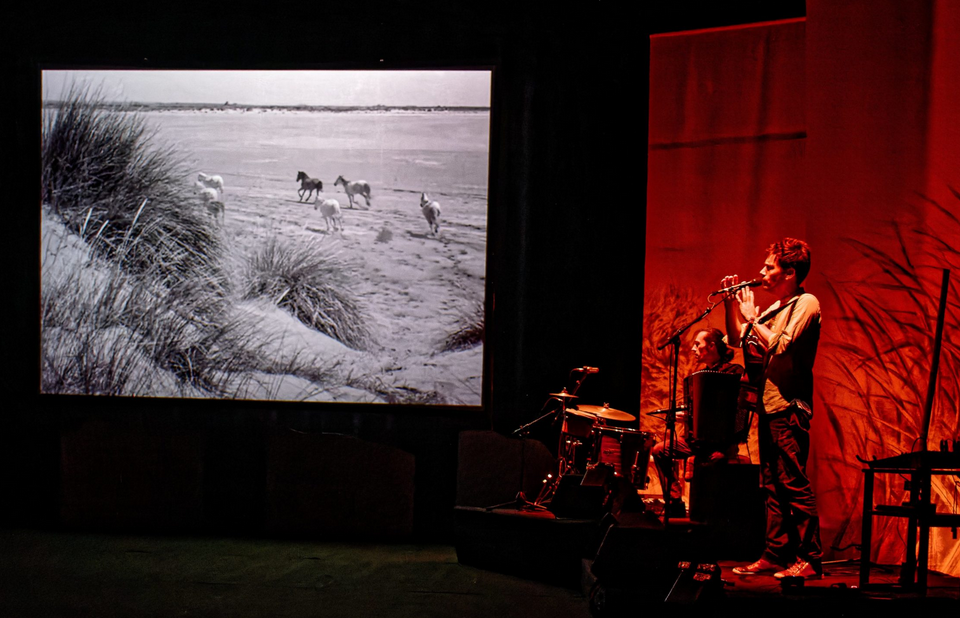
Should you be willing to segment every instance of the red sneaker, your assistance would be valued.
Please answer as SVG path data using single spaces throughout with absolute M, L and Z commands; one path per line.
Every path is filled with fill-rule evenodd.
M 780 579 L 787 577 L 799 577 L 805 579 L 823 579 L 822 570 L 817 568 L 812 564 L 803 560 L 798 560 L 794 565 L 784 570 L 774 573 L 774 577 Z
M 782 568 L 782 566 L 761 558 L 755 562 L 745 566 L 732 568 L 732 572 L 737 575 L 751 575 L 769 572 L 775 572 Z

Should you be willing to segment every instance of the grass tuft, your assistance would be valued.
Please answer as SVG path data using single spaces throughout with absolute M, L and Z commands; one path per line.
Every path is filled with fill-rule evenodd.
M 483 302 L 476 302 L 471 314 L 462 316 L 455 331 L 447 336 L 441 348 L 442 352 L 463 350 L 475 347 L 483 343 L 485 328 L 485 316 Z
M 367 320 L 357 300 L 347 291 L 356 278 L 353 268 L 336 253 L 311 243 L 286 243 L 272 236 L 248 258 L 243 276 L 242 298 L 249 299 L 263 297 L 288 311 L 302 323 L 337 340 L 354 349 L 363 350 L 371 341 Z
M 383 227 L 378 233 L 375 239 L 377 243 L 387 243 L 391 241 L 393 237 L 392 231 L 387 227 Z

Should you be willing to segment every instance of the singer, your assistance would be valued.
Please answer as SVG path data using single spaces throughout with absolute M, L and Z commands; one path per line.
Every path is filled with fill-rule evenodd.
M 729 345 L 742 347 L 749 376 L 751 359 L 756 358 L 759 371 L 757 411 L 761 483 L 765 497 L 766 521 L 766 547 L 761 557 L 754 563 L 732 569 L 737 576 L 771 572 L 776 578 L 795 577 L 818 579 L 822 577 L 820 526 L 815 497 L 806 473 L 806 464 L 809 452 L 809 431 L 813 410 L 813 369 L 821 328 L 820 304 L 815 296 L 804 291 L 801 285 L 810 270 L 810 249 L 806 242 L 790 237 L 770 245 L 762 270 L 761 288 L 777 300 L 762 312 L 755 303 L 753 290 L 746 286 L 724 300 Z M 724 288 L 738 285 L 738 276 L 723 277 L 720 285 Z

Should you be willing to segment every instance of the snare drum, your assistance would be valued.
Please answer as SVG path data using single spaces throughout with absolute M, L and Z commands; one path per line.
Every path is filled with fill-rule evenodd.
M 594 461 L 612 466 L 616 476 L 624 478 L 636 488 L 641 489 L 646 485 L 647 468 L 651 449 L 654 441 L 651 434 L 633 429 L 612 427 L 597 427 L 598 438 L 595 445 Z

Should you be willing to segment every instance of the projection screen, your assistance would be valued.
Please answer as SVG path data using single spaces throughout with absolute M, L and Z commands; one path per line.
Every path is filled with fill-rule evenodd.
M 492 70 L 298 71 L 50 70 L 43 70 L 42 151 L 41 393 L 60 394 L 480 406 L 482 382 Z

